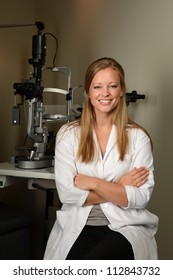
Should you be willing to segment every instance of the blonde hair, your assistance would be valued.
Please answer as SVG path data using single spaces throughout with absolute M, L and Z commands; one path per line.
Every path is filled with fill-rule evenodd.
M 128 146 L 128 136 L 127 127 L 137 127 L 142 128 L 137 124 L 136 124 L 129 119 L 127 111 L 126 98 L 126 91 L 124 70 L 120 64 L 112 58 L 105 57 L 97 60 L 92 63 L 88 68 L 85 75 L 85 89 L 87 96 L 85 103 L 80 120 L 76 122 L 76 125 L 80 125 L 81 128 L 80 133 L 80 138 L 77 157 L 82 161 L 86 163 L 90 162 L 95 159 L 96 153 L 96 148 L 94 144 L 93 137 L 93 125 L 95 122 L 95 114 L 94 109 L 92 105 L 88 96 L 89 89 L 92 81 L 97 72 L 107 68 L 111 68 L 118 72 L 119 75 L 121 88 L 122 92 L 122 96 L 119 101 L 118 106 L 112 111 L 111 115 L 112 119 L 112 123 L 116 125 L 117 133 L 117 143 L 119 152 L 119 156 L 120 160 L 123 160 Z

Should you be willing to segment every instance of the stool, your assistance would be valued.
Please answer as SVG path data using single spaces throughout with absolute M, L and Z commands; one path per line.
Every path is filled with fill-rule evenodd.
M 31 224 L 31 217 L 28 215 L 22 212 L 3 202 L 0 202 L 0 260 L 27 260 L 31 258 L 30 230 L 29 227 Z

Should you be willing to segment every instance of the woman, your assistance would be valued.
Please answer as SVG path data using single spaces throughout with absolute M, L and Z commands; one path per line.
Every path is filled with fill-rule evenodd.
M 157 248 L 154 236 L 157 230 L 158 222 L 158 217 L 145 209 L 149 201 L 154 187 L 153 168 L 153 160 L 151 142 L 149 137 L 143 128 L 129 120 L 126 105 L 124 72 L 120 64 L 113 59 L 105 57 L 97 60 L 88 67 L 85 78 L 85 88 L 87 96 L 80 121 L 64 125 L 59 131 L 57 135 L 55 153 L 55 179 L 58 192 L 62 205 L 61 211 L 57 211 L 57 218 L 49 238 L 44 259 L 84 259 L 93 260 L 103 259 L 107 260 L 124 259 L 157 259 Z

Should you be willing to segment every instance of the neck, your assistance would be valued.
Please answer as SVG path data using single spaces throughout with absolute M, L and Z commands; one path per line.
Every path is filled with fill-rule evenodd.
M 112 127 L 112 121 L 111 117 L 106 114 L 101 115 L 99 116 L 100 117 L 96 116 L 95 125 L 96 128 L 106 127 L 108 128 Z

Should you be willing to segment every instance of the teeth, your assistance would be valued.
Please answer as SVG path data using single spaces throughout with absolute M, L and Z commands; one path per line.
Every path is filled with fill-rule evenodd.
M 99 100 L 99 102 L 104 103 L 108 103 L 112 101 L 110 100 Z

